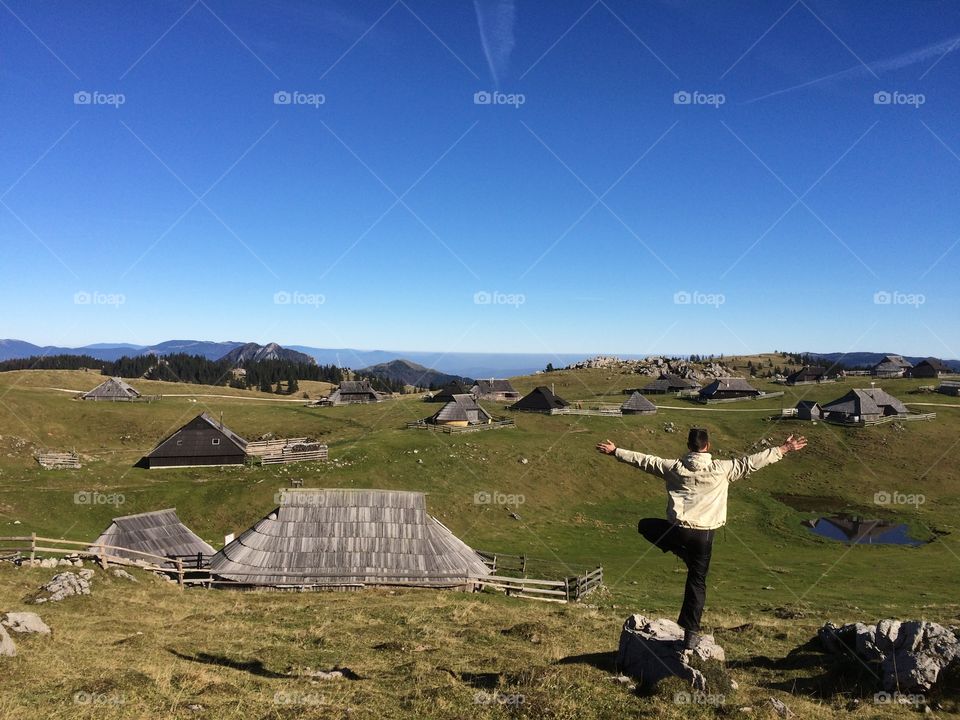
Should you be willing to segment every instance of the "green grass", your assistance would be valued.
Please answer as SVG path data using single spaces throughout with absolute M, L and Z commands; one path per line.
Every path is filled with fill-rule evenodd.
M 90 389 L 97 379 L 80 372 L 29 371 L 0 374 L 0 535 L 37 534 L 81 540 L 93 539 L 115 516 L 174 506 L 185 523 L 218 548 L 225 533 L 242 531 L 273 508 L 274 492 L 299 477 L 307 487 L 373 487 L 426 491 L 429 510 L 472 547 L 578 565 L 603 563 L 607 589 L 588 607 L 554 607 L 495 596 L 421 591 L 299 594 L 186 591 L 145 580 L 136 586 L 103 579 L 92 596 L 40 609 L 56 636 L 25 640 L 20 657 L 4 663 L 2 711 L 11 717 L 198 716 L 183 709 L 193 701 L 209 708 L 203 717 L 339 717 L 352 707 L 351 717 L 567 716 L 575 711 L 586 717 L 717 715 L 751 703 L 762 718 L 761 701 L 775 693 L 798 711 L 842 714 L 850 697 L 800 698 L 824 670 L 816 666 L 789 669 L 778 659 L 811 638 L 821 623 L 919 617 L 956 625 L 960 616 L 960 546 L 956 532 L 960 485 L 951 452 L 960 426 L 958 399 L 910 391 L 931 381 L 891 380 L 879 384 L 906 402 L 938 403 L 936 421 L 858 429 L 768 419 L 782 407 L 779 398 L 706 408 L 677 398 L 653 397 L 657 404 L 679 407 L 650 416 L 617 418 L 513 414 L 492 403 L 488 409 L 517 418 L 517 428 L 453 436 L 402 429 L 405 422 L 427 416 L 434 410 L 413 396 L 366 407 L 310 408 L 243 391 L 162 384 L 164 394 L 203 392 L 197 402 L 171 396 L 157 403 L 85 403 L 49 388 Z M 646 546 L 635 530 L 637 518 L 664 514 L 662 483 L 593 450 L 597 441 L 609 437 L 622 446 L 673 457 L 682 454 L 687 425 L 707 425 L 720 456 L 747 452 L 763 437 L 774 443 L 799 430 L 811 440 L 807 449 L 733 486 L 729 522 L 716 541 L 705 621 L 725 645 L 741 690 L 723 709 L 676 707 L 665 697 L 640 698 L 607 680 L 608 670 L 563 658 L 615 651 L 620 623 L 629 612 L 675 618 L 684 580 L 677 563 Z M 314 436 L 330 445 L 331 464 L 143 471 L 132 466 L 156 441 L 204 409 L 243 435 Z M 921 548 L 847 546 L 815 537 L 799 523 L 813 515 L 776 500 L 783 494 L 815 498 L 810 509 L 845 508 L 907 522 L 918 536 L 952 532 Z M 624 388 L 645 384 L 645 377 L 608 370 L 583 370 L 514 379 L 519 391 L 550 383 L 568 401 L 619 402 Z M 297 665 L 350 667 L 365 679 L 313 686 L 301 679 L 263 677 L 235 665 L 255 659 L 278 675 Z M 0 567 L 0 610 L 22 609 L 22 599 L 51 572 Z M 759 389 L 786 391 L 782 406 L 791 407 L 801 398 L 828 401 L 870 381 L 860 377 L 843 383 L 785 388 L 757 381 Z M 75 706 L 70 697 L 93 681 L 135 699 L 117 708 Z M 41 471 L 31 456 L 39 448 L 80 451 L 85 467 L 74 471 Z M 520 707 L 474 705 L 474 696 L 491 673 L 497 673 L 495 690 L 528 698 Z M 289 686 L 299 693 L 319 692 L 331 705 L 290 707 L 272 702 L 274 693 Z M 920 506 L 876 507 L 873 496 L 880 491 L 924 494 Z M 120 506 L 75 504 L 75 493 L 94 491 L 123 495 Z M 474 504 L 477 492 L 523 495 L 520 507 Z M 541 623 L 537 644 L 502 631 L 523 623 Z M 857 712 L 860 717 L 893 717 L 895 712 L 871 707 Z M 197 662 L 201 653 L 227 659 L 234 665 Z M 398 638 L 406 651 L 372 648 Z M 30 685 L 29 692 L 8 693 L 6 683 Z M 747 623 L 754 628 L 737 633 L 722 630 Z M 799 695 L 780 692 L 796 680 Z

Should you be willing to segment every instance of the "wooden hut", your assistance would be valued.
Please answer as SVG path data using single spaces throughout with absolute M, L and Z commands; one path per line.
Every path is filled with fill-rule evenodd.
M 514 401 L 520 399 L 520 393 L 515 390 L 509 380 L 503 379 L 491 379 L 487 380 L 477 380 L 470 390 L 471 394 L 478 400 L 503 401 Z
M 363 404 L 381 402 L 383 398 L 382 394 L 375 390 L 367 379 L 356 381 L 342 381 L 337 390 L 330 394 L 326 404 L 332 405 Z
M 824 419 L 835 422 L 856 423 L 874 421 L 883 417 L 908 414 L 908 409 L 901 401 L 879 388 L 852 389 L 844 396 L 827 404 L 822 407 Z
M 110 525 L 89 548 L 90 552 L 100 554 L 99 545 L 112 546 L 174 559 L 180 558 L 192 566 L 203 565 L 216 552 L 211 546 L 196 535 L 180 521 L 174 508 L 161 510 L 114 518 Z M 157 563 L 154 559 L 132 552 L 107 548 L 102 551 L 108 556 Z
M 878 377 L 891 378 L 903 377 L 913 366 L 910 362 L 906 360 L 900 355 L 891 354 L 886 356 L 871 369 L 872 374 Z
M 217 465 L 239 465 L 245 462 L 247 441 L 206 413 L 202 413 L 160 442 L 144 459 L 145 466 L 149 468 L 202 466 Z
M 436 425 L 444 425 L 464 427 L 468 426 L 488 424 L 492 422 L 492 416 L 474 400 L 473 396 L 469 394 L 457 394 L 436 413 L 424 421 Z
M 736 399 L 745 398 L 756 397 L 762 394 L 760 391 L 752 387 L 745 379 L 739 378 L 719 378 L 700 390 L 699 395 L 701 399 L 706 400 Z
M 459 380 L 454 380 L 449 383 L 440 389 L 424 397 L 427 402 L 446 403 L 453 401 L 455 395 L 471 394 L 471 390 L 467 387 Z
M 938 387 L 936 392 L 955 397 L 960 396 L 960 382 L 952 381 L 942 381 Z
M 819 366 L 812 366 L 806 365 L 786 377 L 786 385 L 794 385 L 818 383 L 822 382 L 826 379 L 827 371 L 825 367 Z
M 657 408 L 655 404 L 650 401 L 638 392 L 634 392 L 620 407 L 621 413 L 625 415 L 649 415 L 656 414 Z
M 645 394 L 661 394 L 700 389 L 700 385 L 694 380 L 671 373 L 662 373 L 658 379 L 652 381 L 642 388 L 624 392 L 636 392 L 637 390 Z
M 480 557 L 441 523 L 427 513 L 424 494 L 420 492 L 346 489 L 290 489 L 281 491 L 279 507 L 229 543 L 211 559 L 210 570 L 215 577 L 255 586 L 354 588 L 369 585 L 405 585 L 431 587 L 456 587 L 473 586 L 472 580 L 489 575 L 489 570 Z
M 824 417 L 822 408 L 818 402 L 810 400 L 800 400 L 796 406 L 796 418 L 803 420 L 820 420 Z
M 568 402 L 556 395 L 548 388 L 544 386 L 538 386 L 536 388 L 508 408 L 512 410 L 549 413 L 554 410 L 569 406 Z
M 936 358 L 930 357 L 920 362 L 909 370 L 910 377 L 917 378 L 939 378 L 942 374 L 951 374 L 951 369 L 942 361 Z
M 103 401 L 130 401 L 141 397 L 141 393 L 120 378 L 109 378 L 96 387 L 80 396 L 82 400 Z

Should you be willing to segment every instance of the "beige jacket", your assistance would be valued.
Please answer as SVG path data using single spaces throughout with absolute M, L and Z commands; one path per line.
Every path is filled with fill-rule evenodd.
M 617 458 L 665 480 L 668 494 L 667 519 L 682 526 L 697 529 L 716 529 L 726 523 L 728 488 L 730 482 L 743 478 L 750 473 L 780 460 L 784 456 L 778 446 L 758 453 L 733 460 L 714 460 L 710 453 L 691 452 L 680 459 L 667 459 L 619 448 L 614 452 Z

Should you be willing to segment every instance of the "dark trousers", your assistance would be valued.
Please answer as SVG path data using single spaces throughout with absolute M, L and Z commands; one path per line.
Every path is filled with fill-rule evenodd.
M 706 595 L 706 578 L 709 568 L 715 531 L 693 529 L 674 524 L 662 518 L 645 518 L 638 523 L 638 530 L 646 539 L 664 552 L 672 552 L 682 559 L 688 568 L 683 602 L 677 623 L 686 630 L 699 633 Z

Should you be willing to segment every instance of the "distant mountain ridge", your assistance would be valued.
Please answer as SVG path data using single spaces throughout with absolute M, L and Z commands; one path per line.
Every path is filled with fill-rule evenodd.
M 316 362 L 312 356 L 295 350 L 284 348 L 274 342 L 266 345 L 260 345 L 256 343 L 246 343 L 227 352 L 221 359 L 237 365 L 243 365 L 270 360 L 279 360 L 315 366 Z
M 454 381 L 472 382 L 472 379 L 444 373 L 404 359 L 397 359 L 357 370 L 361 374 L 367 374 L 419 387 L 434 388 L 439 388 Z

